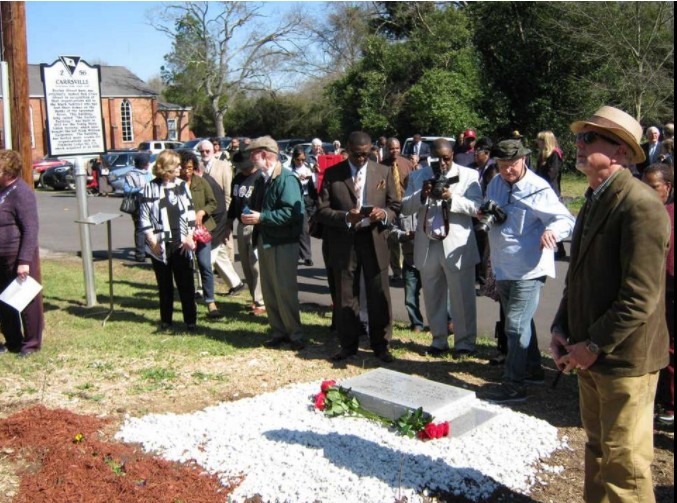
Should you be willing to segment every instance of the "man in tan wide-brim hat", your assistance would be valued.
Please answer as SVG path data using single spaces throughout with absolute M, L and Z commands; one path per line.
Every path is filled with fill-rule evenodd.
M 565 372 L 576 369 L 578 373 L 581 417 L 588 439 L 585 452 L 585 480 L 584 497 L 586 502 L 655 502 L 651 472 L 653 453 L 653 406 L 659 369 L 668 364 L 668 334 L 665 319 L 665 261 L 670 235 L 670 222 L 661 202 L 652 189 L 633 177 L 626 166 L 644 160 L 644 152 L 639 145 L 642 129 L 636 120 L 621 110 L 606 106 L 601 108 L 588 120 L 573 122 L 571 129 L 576 135 L 576 166 L 587 176 L 590 187 L 586 194 L 586 201 L 578 216 L 572 239 L 571 256 L 564 295 L 552 326 L 551 350 L 559 368 Z

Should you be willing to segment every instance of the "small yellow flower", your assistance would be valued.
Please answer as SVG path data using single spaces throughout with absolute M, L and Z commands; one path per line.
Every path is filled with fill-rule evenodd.
M 83 434 L 82 433 L 78 433 L 74 436 L 73 441 L 73 443 L 79 443 L 83 442 L 85 438 Z

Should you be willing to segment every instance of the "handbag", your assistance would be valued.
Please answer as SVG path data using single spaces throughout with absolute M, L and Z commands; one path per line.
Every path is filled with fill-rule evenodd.
M 206 244 L 212 242 L 212 236 L 210 232 L 202 225 L 197 226 L 193 234 L 193 238 L 196 243 Z
M 130 214 L 134 214 L 138 212 L 140 207 L 138 193 L 125 193 L 122 202 L 120 206 L 120 211 L 124 213 Z
M 314 213 L 309 219 L 309 235 L 314 238 L 319 239 L 323 239 L 324 229 L 324 225 L 318 221 L 317 213 Z

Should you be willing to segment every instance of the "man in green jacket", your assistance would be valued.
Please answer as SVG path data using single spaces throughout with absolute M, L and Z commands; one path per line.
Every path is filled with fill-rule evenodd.
M 297 275 L 297 264 L 299 253 L 299 244 L 305 210 L 300 181 L 290 170 L 283 169 L 278 159 L 279 152 L 277 142 L 269 136 L 263 136 L 252 141 L 246 150 L 250 153 L 250 159 L 261 171 L 263 176 L 256 180 L 252 196 L 252 207 L 248 213 L 244 210 L 240 220 L 247 225 L 256 225 L 251 239 L 256 243 L 259 258 L 262 293 L 272 331 L 272 338 L 263 345 L 274 349 L 287 342 L 293 350 L 300 350 L 305 347 L 300 320 Z
M 639 143 L 643 130 L 636 120 L 621 110 L 606 106 L 599 109 L 589 120 L 573 122 L 571 129 L 576 135 L 576 168 L 586 174 L 590 185 L 573 233 L 570 263 L 563 297 L 552 327 L 551 351 L 560 370 L 567 372 L 576 368 L 578 375 L 581 417 L 588 439 L 585 450 L 585 478 L 584 497 L 586 502 L 655 502 L 651 472 L 653 453 L 653 407 L 659 370 L 668 364 L 668 334 L 665 319 L 665 261 L 670 235 L 670 222 L 661 202 L 652 190 L 633 177 L 627 166 L 644 160 L 645 155 Z

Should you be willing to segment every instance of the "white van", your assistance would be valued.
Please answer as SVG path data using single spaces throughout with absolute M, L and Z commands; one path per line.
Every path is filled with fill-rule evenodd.
M 175 149 L 179 148 L 182 144 L 182 142 L 175 141 L 155 140 L 145 142 L 141 142 L 138 147 L 138 151 L 142 152 L 146 152 L 150 154 L 157 154 L 167 149 Z

